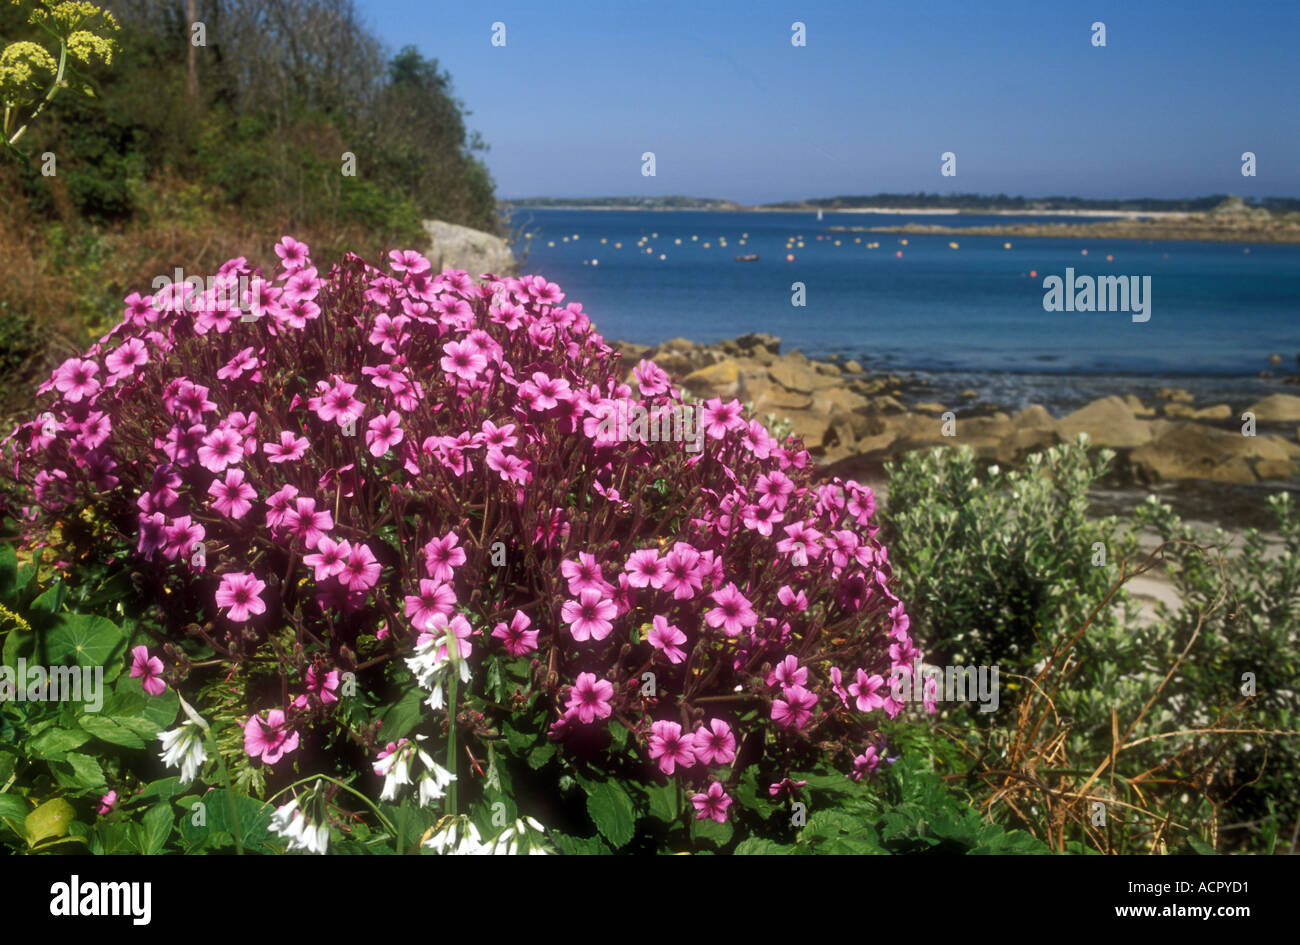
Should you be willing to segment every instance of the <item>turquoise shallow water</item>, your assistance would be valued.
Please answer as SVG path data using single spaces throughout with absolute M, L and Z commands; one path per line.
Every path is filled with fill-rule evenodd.
M 1033 388 L 1074 377 L 1214 377 L 1216 386 L 1254 385 L 1262 368 L 1288 374 L 1300 344 L 1300 246 L 1168 242 L 830 233 L 831 225 L 881 226 L 911 222 L 966 226 L 997 222 L 1050 222 L 1051 218 L 827 214 L 820 224 L 814 214 L 556 210 L 520 210 L 513 224 L 534 234 L 525 268 L 561 284 L 569 300 L 581 301 L 605 337 L 652 344 L 678 335 L 708 343 L 752 331 L 770 332 L 813 356 L 838 353 L 878 369 L 938 376 L 1017 374 Z M 1068 266 L 1081 275 L 1150 276 L 1151 319 L 1135 324 L 1128 313 L 1045 312 L 1043 277 L 1064 274 Z M 805 283 L 807 306 L 791 306 L 792 282 Z M 758 252 L 758 262 L 736 263 L 734 255 Z M 1275 351 L 1287 360 L 1279 369 L 1266 361 Z M 787 240 L 802 235 L 805 247 L 787 250 Z

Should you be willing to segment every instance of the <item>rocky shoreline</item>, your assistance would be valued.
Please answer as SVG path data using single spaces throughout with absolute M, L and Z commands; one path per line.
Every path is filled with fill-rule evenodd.
M 915 449 L 968 444 L 981 460 L 1015 466 L 1028 455 L 1087 433 L 1093 444 L 1116 450 L 1113 485 L 1146 488 L 1163 483 L 1231 484 L 1293 483 L 1300 475 L 1300 397 L 1275 392 L 1250 403 L 1197 403 L 1193 394 L 1178 388 L 1160 388 L 1149 403 L 1130 393 L 1105 396 L 1058 418 L 1037 403 L 1012 414 L 967 389 L 958 403 L 937 403 L 923 382 L 909 382 L 889 374 L 868 373 L 856 361 L 812 360 L 796 349 L 782 354 L 780 339 L 764 334 L 749 334 L 714 345 L 701 345 L 679 337 L 653 347 L 613 341 L 631 368 L 641 358 L 654 360 L 692 397 L 734 399 L 751 404 L 758 415 L 786 420 L 827 473 L 878 482 L 883 464 Z M 1254 435 L 1243 434 L 1245 412 L 1254 415 Z

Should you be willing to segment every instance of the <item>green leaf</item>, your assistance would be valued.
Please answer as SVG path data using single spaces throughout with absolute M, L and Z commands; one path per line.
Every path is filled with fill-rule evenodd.
M 173 813 L 170 803 L 163 802 L 153 807 L 147 811 L 141 820 L 142 834 L 142 852 L 150 855 L 159 853 L 163 848 L 171 832 L 173 824 Z
M 383 725 L 379 734 L 379 740 L 383 742 L 391 741 L 395 742 L 399 739 L 408 735 L 422 719 L 423 715 L 421 707 L 423 694 L 420 689 L 413 687 L 385 713 Z
M 7 818 L 18 823 L 23 823 L 28 812 L 28 807 L 26 802 L 22 797 L 6 793 L 0 795 L 0 818 Z
M 56 613 L 62 604 L 67 592 L 66 587 L 61 583 L 56 583 L 32 601 L 29 607 L 30 611 L 52 614 Z
M 66 762 L 71 766 L 77 786 L 87 789 L 96 789 L 106 785 L 106 780 L 103 770 L 96 759 L 88 755 L 76 752 L 69 752 L 66 757 Z
M 621 848 L 633 838 L 636 817 L 635 805 L 620 785 L 613 781 L 595 782 L 583 780 L 582 784 L 588 795 L 587 809 L 601 835 L 605 837 L 614 849 Z
M 63 614 L 46 636 L 47 654 L 51 664 L 73 664 L 81 666 L 103 666 L 108 675 L 108 665 L 124 650 L 126 641 L 120 629 L 112 622 L 103 617 L 79 614 Z
M 576 837 L 552 830 L 548 832 L 547 836 L 564 855 L 607 855 L 611 853 L 610 849 L 596 836 L 585 838 Z
M 734 855 L 789 855 L 795 852 L 793 847 L 779 844 L 764 838 L 752 837 L 740 842 L 734 850 Z
M 183 790 L 179 777 L 174 776 L 154 781 L 147 785 L 140 793 L 136 795 L 136 799 L 144 800 L 156 797 L 167 799 L 174 797 Z
M 17 562 L 16 551 L 12 544 L 4 543 L 0 548 L 0 598 L 7 598 L 17 589 Z
M 47 759 L 53 757 L 57 760 L 63 760 L 63 753 L 76 749 L 90 740 L 90 735 L 81 730 L 52 727 L 45 730 L 27 743 L 27 750 L 36 758 Z
M 62 837 L 67 833 L 68 827 L 75 817 L 75 811 L 67 801 L 62 798 L 53 798 L 26 815 L 25 826 L 28 844 L 33 847 L 44 839 Z

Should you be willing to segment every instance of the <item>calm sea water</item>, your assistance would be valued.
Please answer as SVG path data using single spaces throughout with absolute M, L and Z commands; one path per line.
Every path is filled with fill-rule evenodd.
M 770 332 L 813 357 L 836 353 L 876 369 L 933 376 L 947 387 L 976 378 L 1005 387 L 1003 402 L 1028 402 L 1044 386 L 1062 388 L 1053 399 L 1080 400 L 1124 377 L 1138 390 L 1174 378 L 1199 378 L 1225 391 L 1257 388 L 1259 370 L 1291 373 L 1300 339 L 1300 246 L 1208 243 L 831 233 L 832 225 L 881 226 L 911 222 L 971 226 L 991 223 L 1054 222 L 1047 217 L 826 214 L 821 222 L 812 214 L 551 210 L 520 210 L 513 225 L 534 234 L 525 268 L 560 284 L 570 300 L 579 300 L 605 337 L 652 344 L 678 336 L 709 343 L 752 331 Z M 1070 267 L 1079 275 L 1151 276 L 1151 319 L 1135 324 L 1128 313 L 1051 313 L 1044 311 L 1042 279 Z M 792 284 L 806 285 L 806 308 L 791 306 Z M 759 253 L 758 262 L 735 262 L 735 255 Z M 1279 368 L 1266 361 L 1275 351 L 1286 359 Z M 788 240 L 801 237 L 804 247 L 787 249 Z

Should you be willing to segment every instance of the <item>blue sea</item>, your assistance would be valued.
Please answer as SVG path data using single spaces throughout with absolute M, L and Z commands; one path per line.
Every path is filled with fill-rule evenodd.
M 1198 399 L 1230 401 L 1279 386 L 1259 379 L 1260 370 L 1294 374 L 1300 341 L 1300 245 L 1279 245 L 831 232 L 830 226 L 891 226 L 911 222 L 961 227 L 1003 223 L 1085 222 L 1077 218 L 827 213 L 819 223 L 815 213 L 545 210 L 516 210 L 513 228 L 532 234 L 524 271 L 541 273 L 565 289 L 567 301 L 580 301 L 604 337 L 653 345 L 676 336 L 709 343 L 754 331 L 771 333 L 814 358 L 834 353 L 872 369 L 928 379 L 940 388 L 974 386 L 987 398 L 1016 407 L 1033 401 L 1069 405 L 1122 389 L 1142 394 L 1169 383 L 1196 388 Z M 1079 275 L 1150 276 L 1151 320 L 1136 324 L 1126 312 L 1045 312 L 1043 278 L 1064 276 L 1068 266 Z M 794 282 L 805 285 L 806 307 L 791 306 Z M 736 262 L 735 255 L 757 253 L 757 262 Z M 1273 352 L 1284 357 L 1281 366 L 1268 363 Z

